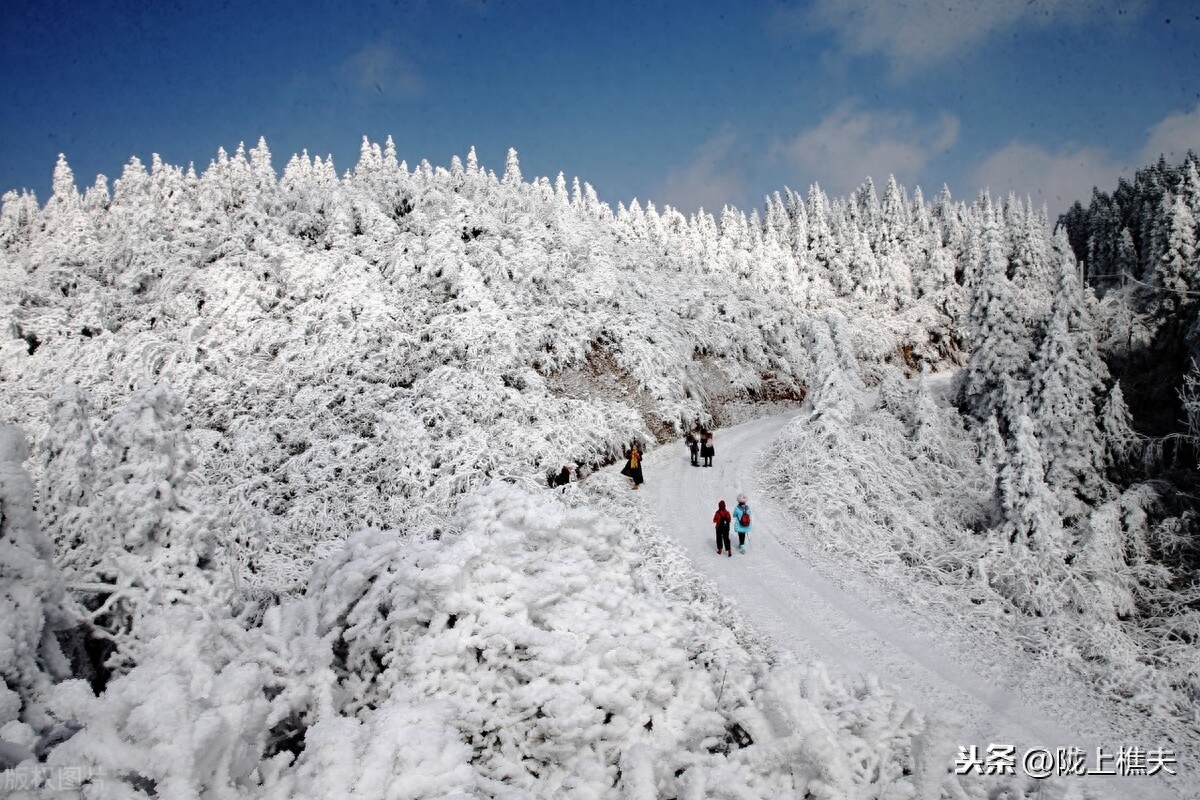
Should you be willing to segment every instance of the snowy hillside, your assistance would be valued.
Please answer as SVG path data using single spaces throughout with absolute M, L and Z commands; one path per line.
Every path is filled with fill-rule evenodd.
M 0 764 L 14 787 L 40 791 L 78 771 L 95 776 L 83 796 L 274 797 L 914 797 L 918 786 L 982 798 L 997 782 L 933 778 L 955 755 L 929 750 L 939 731 L 874 680 L 795 663 L 712 592 L 684 559 L 646 534 L 658 529 L 610 468 L 635 438 L 652 449 L 697 424 L 712 427 L 805 404 L 805 424 L 787 428 L 764 463 L 774 491 L 821 543 L 934 603 L 965 595 L 994 625 L 1001 614 L 1036 650 L 1061 641 L 1050 657 L 1106 677 L 1136 713 L 1185 740 L 1195 732 L 1194 626 L 1186 571 L 1165 562 L 1179 518 L 1155 512 L 1155 489 L 1118 474 L 1138 446 L 1119 390 L 1096 353 L 1092 318 L 1104 310 L 1077 287 L 1068 244 L 1027 204 L 912 199 L 893 181 L 832 202 L 818 188 L 768 197 L 764 213 L 691 216 L 634 202 L 613 212 L 586 184 L 523 179 L 513 151 L 501 178 L 467 162 L 409 170 L 393 149 L 364 142 L 359 165 L 340 178 L 329 161 L 296 155 L 277 176 L 265 142 L 196 170 L 132 161 L 111 190 L 102 176 L 81 196 L 63 159 L 48 202 L 9 192 L 0 211 L 0 384 L 3 622 Z M 562 495 L 546 489 L 544 473 L 575 461 L 584 480 Z M 928 372 L 963 366 L 957 384 L 936 398 Z M 1165 684 L 1139 696 L 1138 673 Z

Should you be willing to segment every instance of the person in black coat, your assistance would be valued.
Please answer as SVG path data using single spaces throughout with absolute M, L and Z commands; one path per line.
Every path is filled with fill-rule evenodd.
M 692 466 L 699 466 L 699 442 L 697 436 L 692 432 L 688 432 L 685 436 L 685 442 L 690 453 L 690 462 Z
M 700 455 L 704 461 L 703 467 L 712 467 L 712 460 L 715 453 L 715 449 L 711 432 L 704 431 L 702 435 L 702 439 L 700 447 Z
M 562 487 L 569 483 L 572 470 L 572 465 L 568 464 L 563 466 L 558 474 L 554 477 L 553 484 L 556 487 Z

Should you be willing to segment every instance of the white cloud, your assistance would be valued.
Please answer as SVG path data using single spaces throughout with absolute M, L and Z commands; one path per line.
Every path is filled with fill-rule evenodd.
M 738 135 L 731 129 L 727 129 L 697 147 L 689 164 L 669 172 L 664 181 L 660 196 L 664 204 L 668 204 L 685 213 L 691 213 L 701 208 L 718 215 L 725 204 L 736 204 L 747 187 L 744 165 L 736 163 L 739 155 L 734 150 Z
M 1139 163 L 1143 165 L 1158 160 L 1159 155 L 1164 155 L 1168 163 L 1180 164 L 1189 149 L 1200 152 L 1200 105 L 1188 112 L 1182 112 L 1170 115 L 1150 129 L 1147 143 L 1140 153 Z
M 1172 164 L 1180 164 L 1188 149 L 1200 150 L 1200 105 L 1189 111 L 1172 114 L 1148 129 L 1145 144 L 1136 151 L 1122 155 L 1100 147 L 1075 144 L 1053 150 L 1027 142 L 1013 141 L 988 156 L 973 173 L 977 189 L 988 189 L 994 198 L 1003 198 L 1012 190 L 1022 197 L 1029 195 L 1038 206 L 1044 201 L 1052 216 L 1065 211 L 1076 199 L 1086 206 L 1092 195 L 1093 186 L 1111 192 L 1121 175 L 1131 179 L 1135 170 L 1158 160 L 1161 153 Z
M 883 112 L 862 110 L 852 101 L 840 106 L 817 125 L 774 147 L 773 156 L 786 162 L 799 180 L 796 188 L 803 190 L 816 182 L 832 197 L 845 196 L 863 184 L 868 176 L 881 186 L 889 174 L 902 183 L 914 182 L 931 159 L 952 147 L 958 141 L 959 119 L 945 112 L 935 120 L 921 121 L 909 112 Z
M 938 62 L 992 36 L 1022 25 L 1044 27 L 1078 23 L 1104 15 L 1130 14 L 1145 4 L 1145 0 L 942 0 L 904 0 L 889 2 L 874 0 L 817 0 L 802 18 L 808 25 L 833 31 L 840 53 L 858 56 L 880 53 L 889 59 L 896 70 L 901 71 Z
M 1128 168 L 1101 148 L 1082 146 L 1069 147 L 1054 153 L 1040 146 L 1019 142 L 1012 142 L 988 156 L 975 171 L 974 179 L 978 190 L 987 189 L 994 199 L 1004 199 L 1011 191 L 1021 198 L 1029 197 L 1038 208 L 1044 203 L 1053 217 L 1066 210 L 1077 199 L 1086 206 L 1091 197 L 1094 185 L 1106 189 L 1114 188 L 1118 177 Z
M 347 58 L 341 66 L 341 72 L 345 80 L 367 94 L 375 94 L 394 100 L 416 97 L 424 93 L 424 82 L 415 65 L 403 58 L 394 46 L 384 41 L 367 44 Z

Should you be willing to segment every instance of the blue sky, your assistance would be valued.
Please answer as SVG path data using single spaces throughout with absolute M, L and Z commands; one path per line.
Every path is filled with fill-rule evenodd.
M 987 187 L 997 196 L 1015 190 L 1058 211 L 1164 153 L 1177 163 L 1189 147 L 1200 151 L 1200 3 L 1139 0 L 812 0 L 808 2 L 608 2 L 465 0 L 329 3 L 8 0 L 0 37 L 0 190 L 30 188 L 45 201 L 57 153 L 65 153 L 82 190 L 100 173 L 116 178 L 131 156 L 205 168 L 219 147 L 251 146 L 265 135 L 280 173 L 293 151 L 332 156 L 340 173 L 355 166 L 362 135 L 381 142 L 391 134 L 403 159 L 445 165 L 475 145 L 482 164 L 501 173 L 507 148 L 518 149 L 525 178 L 559 173 L 593 183 L 604 201 L 650 200 L 682 209 L 761 206 L 762 195 L 786 186 L 804 192 L 816 181 L 833 196 L 846 196 L 870 174 L 881 188 L 889 173 L 932 196 L 945 184 L 962 200 Z

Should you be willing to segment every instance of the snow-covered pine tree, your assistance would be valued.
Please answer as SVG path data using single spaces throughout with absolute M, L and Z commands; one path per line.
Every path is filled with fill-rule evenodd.
M 1044 462 L 1033 422 L 1021 408 L 1014 423 L 1007 460 L 1000 471 L 998 485 L 999 500 L 1004 519 L 998 530 L 1006 554 L 993 560 L 991 572 L 994 585 L 1012 602 L 1029 613 L 1047 616 L 1059 611 L 1067 600 L 1063 584 L 1065 576 L 1065 559 L 1068 551 L 1066 537 L 1055 496 L 1045 480 Z
M 1162 251 L 1158 258 L 1155 272 L 1156 284 L 1165 290 L 1160 301 L 1162 310 L 1167 313 L 1196 304 L 1195 300 L 1188 294 L 1193 287 L 1200 287 L 1200 267 L 1197 263 L 1197 230 L 1196 221 L 1186 201 L 1182 196 L 1164 195 L 1163 204 L 1165 218 L 1162 230 Z
M 1093 504 L 1104 492 L 1104 445 L 1096 416 L 1108 377 L 1108 370 L 1097 351 L 1093 325 L 1076 278 L 1076 265 L 1064 232 L 1060 231 L 1055 248 L 1059 261 L 1059 275 L 1052 302 L 1051 318 L 1033 364 L 1030 398 L 1031 413 L 1044 459 L 1046 482 L 1062 501 L 1061 510 L 1066 517 L 1077 518 L 1084 512 L 1081 503 Z
M 194 186 L 190 186 L 181 168 L 165 163 L 156 152 L 152 157 L 148 192 L 152 202 L 152 235 L 159 238 L 172 236 L 180 232 L 181 227 L 186 230 L 193 230 L 197 227 L 194 213 L 195 196 Z
M 832 233 L 828 198 L 816 182 L 808 190 L 806 216 L 807 224 L 807 248 L 817 268 L 827 270 L 835 250 L 835 246 Z
M 141 160 L 134 156 L 123 168 L 121 177 L 114 182 L 112 203 L 115 208 L 121 208 L 132 212 L 148 198 L 150 186 L 150 178 Z M 219 158 L 228 161 L 224 151 L 220 149 Z
M 267 143 L 265 137 L 260 137 L 256 146 L 249 151 L 249 167 L 251 180 L 253 187 L 253 199 L 261 212 L 270 215 L 277 213 L 278 179 L 272 163 L 271 153 Z
M 57 238 L 60 244 L 66 248 L 79 245 L 79 240 L 85 233 L 87 227 L 83 212 L 81 198 L 77 190 L 73 173 L 67 162 L 65 155 L 60 154 L 54 170 L 52 182 L 52 193 L 43 211 L 47 232 Z
M 1022 402 L 1028 390 L 1029 371 L 1033 347 L 1020 294 L 1008 277 L 1008 261 L 997 222 L 989 204 L 983 211 L 982 248 L 979 278 L 972 291 L 969 325 L 971 357 L 959 378 L 959 390 L 962 406 L 975 420 L 982 421 L 995 413 L 1004 433 L 1008 432 L 1017 415 L 1017 404 Z
M 763 236 L 756 236 L 754 261 L 760 265 L 759 272 L 763 279 L 763 285 L 767 291 L 783 292 L 786 296 L 795 297 L 802 305 L 803 297 L 799 292 L 797 272 L 790 245 L 787 241 L 787 225 L 786 214 L 780 206 L 775 212 L 779 218 L 774 224 L 766 223 L 763 228 Z
M 0 246 L 9 249 L 21 244 L 28 244 L 36 227 L 40 222 L 42 214 L 36 195 L 27 191 L 17 192 L 8 190 L 3 196 L 3 204 L 0 213 Z
M 231 222 L 238 217 L 237 213 L 247 205 L 252 194 L 254 183 L 243 143 L 239 143 L 233 156 L 229 156 L 223 148 L 218 150 L 218 157 L 203 174 L 201 183 L 202 193 L 207 187 L 209 207 L 219 214 L 229 215 Z
M 392 136 L 388 135 L 385 141 L 383 152 L 383 166 L 385 173 L 397 172 L 400 168 L 400 163 L 398 157 L 397 150 Z
M 844 226 L 839 229 L 844 241 L 839 248 L 847 259 L 855 295 L 875 299 L 885 298 L 889 293 L 889 286 L 875 253 L 871 248 L 870 233 L 862 229 L 854 218 L 847 215 Z
M 1059 277 L 1057 267 L 1058 259 L 1061 255 L 1062 245 L 1053 245 L 1047 237 L 1047 230 L 1040 217 L 1030 206 L 1014 217 L 1009 233 L 1012 243 L 1012 255 L 1010 261 L 1011 276 L 1014 284 L 1022 290 L 1031 306 L 1030 317 L 1035 319 L 1049 317 L 1049 306 L 1053 291 Z M 1017 205 L 1021 205 L 1020 201 L 1014 201 Z
M 915 260 L 913 242 L 918 234 L 914 229 L 912 212 L 905 189 L 898 184 L 893 174 L 889 176 L 881 206 L 880 233 L 877 245 L 877 253 L 884 279 L 888 286 L 888 301 L 896 307 L 903 307 L 913 296 L 913 283 L 912 266 Z M 916 196 L 920 197 L 919 187 Z
M 1129 463 L 1139 443 L 1132 424 L 1132 417 L 1125 401 L 1119 380 L 1114 382 L 1107 392 L 1098 419 L 1105 451 L 1105 464 L 1111 476 Z
M 808 232 L 808 216 L 809 210 L 804 195 L 785 186 L 784 193 L 787 202 L 783 208 L 786 215 L 785 223 L 790 236 L 794 254 L 798 257 L 800 253 L 808 250 L 809 237 Z
M 100 217 L 108 208 L 111 201 L 111 195 L 108 188 L 108 181 L 106 175 L 98 174 L 92 186 L 85 190 L 82 201 L 82 205 L 86 212 L 95 220 Z
M 570 206 L 570 196 L 568 192 L 564 173 L 560 171 L 555 178 L 554 191 L 556 203 L 562 208 L 566 208 Z
M 882 207 L 872 178 L 868 176 L 862 186 L 851 195 L 850 202 L 846 205 L 850 218 L 856 221 L 860 230 L 864 233 L 872 244 L 881 238 L 881 229 Z
M 911 237 L 912 220 L 910 207 L 904 191 L 898 184 L 894 175 L 889 175 L 880 209 L 880 221 L 877 240 L 877 253 L 881 255 L 891 255 L 903 249 L 905 244 Z
M 91 284 L 101 277 L 103 256 L 100 249 L 94 217 L 86 211 L 76 187 L 73 173 L 64 156 L 60 154 L 53 176 L 53 192 L 42 213 L 43 229 L 39 236 L 41 243 L 36 255 L 40 262 L 41 279 L 46 290 L 70 298 L 89 293 Z
M 1183 166 L 1183 174 L 1178 193 L 1180 197 L 1184 199 L 1194 219 L 1200 219 L 1200 155 L 1194 152 L 1190 152 Z
M 985 261 L 985 230 L 989 225 L 998 226 L 999 224 L 989 196 L 985 195 L 971 205 L 962 204 L 958 207 L 962 223 L 961 235 L 958 251 L 959 267 L 958 282 L 972 292 L 982 278 L 981 271 Z M 1003 231 L 997 233 L 1000 251 L 1007 253 L 1007 246 Z
M 810 356 L 812 360 L 812 375 L 810 399 L 814 410 L 810 421 L 822 432 L 842 436 L 844 430 L 849 430 L 859 411 L 859 399 L 863 387 L 857 364 L 853 359 L 844 319 L 839 315 L 831 314 L 822 319 L 814 319 L 807 324 Z
M 519 162 L 518 154 L 515 148 L 509 148 L 506 157 L 505 168 L 502 181 L 506 186 L 514 187 L 518 187 L 523 183 L 523 179 Z
M 1117 249 L 1117 260 L 1113 267 L 1118 276 L 1116 280 L 1123 286 L 1128 284 L 1129 278 L 1138 274 L 1138 255 L 1131 231 L 1128 227 L 1123 227 L 1120 232 Z
M 849 213 L 849 204 L 840 200 L 835 200 L 830 204 L 828 214 L 829 245 L 827 265 L 830 283 L 839 297 L 850 297 L 861 284 L 860 280 L 863 270 L 854 260 L 856 253 L 869 248 L 864 241 L 862 233 L 855 225 Z
M 360 151 L 359 160 L 352 174 L 353 181 L 369 191 L 377 184 L 382 177 L 383 169 L 383 157 L 382 152 L 378 145 L 369 141 L 368 137 L 363 136 Z
M 790 249 L 790 221 L 781 194 L 777 191 L 764 197 L 764 209 L 763 224 L 765 237 L 773 237 L 777 241 L 781 243 L 787 242 Z
M 911 415 L 912 421 L 912 440 L 919 453 L 932 461 L 953 468 L 961 468 L 962 453 L 950 444 L 951 422 L 961 430 L 958 414 L 952 409 L 941 408 L 934 398 L 930 383 L 930 372 L 927 365 L 923 365 L 916 389 L 913 394 Z

